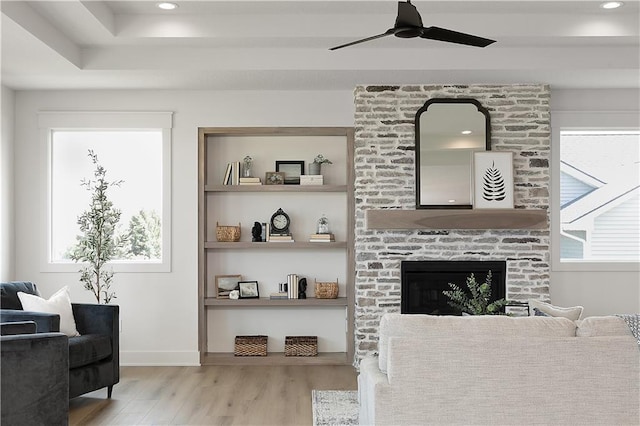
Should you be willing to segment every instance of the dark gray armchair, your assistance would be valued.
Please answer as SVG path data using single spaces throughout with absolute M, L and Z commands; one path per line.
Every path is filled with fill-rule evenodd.
M 68 398 L 73 398 L 88 392 L 107 387 L 107 397 L 111 398 L 113 386 L 119 382 L 119 307 L 115 305 L 81 304 L 72 303 L 72 307 L 75 323 L 80 336 L 68 338 L 68 383 L 69 393 Z M 0 283 L 0 322 L 32 321 L 36 323 L 37 333 L 59 332 L 60 315 L 36 313 L 23 310 L 17 294 L 20 291 L 39 296 L 35 283 L 27 282 Z
M 36 322 L 14 322 L 0 325 L 1 378 L 0 392 L 1 418 L 0 423 L 4 425 L 64 425 L 68 423 L 69 377 L 68 338 L 62 333 L 36 333 Z

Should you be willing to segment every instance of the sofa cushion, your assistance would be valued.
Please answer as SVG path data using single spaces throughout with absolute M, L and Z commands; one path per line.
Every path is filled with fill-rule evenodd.
M 531 309 L 531 315 L 535 315 L 536 310 L 553 317 L 562 317 L 567 318 L 573 321 L 579 320 L 582 314 L 583 310 L 582 306 L 567 307 L 563 307 L 555 306 L 554 305 L 536 300 L 529 300 L 528 302 Z
M 592 316 L 576 322 L 577 327 L 575 336 L 582 337 L 616 336 L 623 336 L 632 335 L 631 331 L 624 319 L 616 316 Z
M 79 335 L 74 318 L 70 299 L 67 286 L 65 286 L 55 293 L 48 300 L 35 295 L 22 292 L 18 292 L 18 296 L 25 311 L 42 312 L 60 315 L 60 331 L 70 337 Z
M 437 316 L 417 314 L 384 314 L 381 320 L 378 345 L 379 353 L 379 367 L 381 371 L 386 372 L 389 340 L 392 337 L 420 337 L 426 340 L 433 337 L 457 336 L 463 338 L 467 337 L 500 336 L 511 337 L 575 337 L 576 327 L 574 322 L 565 318 L 536 316 L 526 317 L 492 316 L 488 315 L 470 316 Z
M 69 338 L 69 368 L 71 369 L 88 365 L 107 358 L 112 355 L 112 346 L 109 336 L 93 334 L 83 335 Z
M 35 284 L 30 282 L 14 282 L 0 283 L 0 307 L 3 309 L 20 310 L 24 309 L 17 294 L 18 292 L 22 292 L 38 296 L 39 294 Z

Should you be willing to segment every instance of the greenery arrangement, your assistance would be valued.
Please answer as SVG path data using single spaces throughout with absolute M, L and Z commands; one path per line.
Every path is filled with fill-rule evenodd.
M 321 154 L 318 154 L 314 159 L 314 161 L 313 162 L 317 164 L 333 164 L 329 159 L 323 158 L 325 157 Z
M 95 166 L 94 179 L 83 179 L 80 184 L 91 192 L 91 200 L 89 208 L 78 217 L 77 222 L 82 234 L 76 237 L 77 242 L 71 250 L 70 257 L 74 261 L 88 263 L 80 271 L 81 275 L 80 280 L 86 289 L 92 292 L 98 303 L 108 303 L 115 297 L 115 292 L 111 291 L 113 271 L 105 268 L 105 264 L 116 256 L 125 243 L 126 237 L 116 235 L 116 228 L 121 216 L 121 211 L 113 206 L 112 202 L 107 198 L 107 191 L 113 186 L 121 186 L 122 180 L 107 182 L 106 171 L 99 163 L 97 155 L 90 149 L 88 155 Z
M 446 290 L 442 293 L 449 298 L 448 304 L 464 313 L 475 315 L 493 315 L 500 314 L 502 309 L 507 303 L 504 298 L 491 302 L 491 284 L 492 274 L 489 269 L 485 282 L 481 284 L 477 282 L 473 273 L 466 279 L 466 284 L 468 291 L 453 283 L 447 283 L 452 290 Z

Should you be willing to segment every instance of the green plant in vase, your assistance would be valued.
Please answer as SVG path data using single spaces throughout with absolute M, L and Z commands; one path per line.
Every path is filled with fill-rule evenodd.
M 452 290 L 446 290 L 442 293 L 450 299 L 447 303 L 454 308 L 471 315 L 494 315 L 501 314 L 502 308 L 506 305 L 507 301 L 503 298 L 495 301 L 491 301 L 491 286 L 492 274 L 489 270 L 484 283 L 477 282 L 473 273 L 466 279 L 466 283 L 467 291 L 455 283 L 447 283 Z

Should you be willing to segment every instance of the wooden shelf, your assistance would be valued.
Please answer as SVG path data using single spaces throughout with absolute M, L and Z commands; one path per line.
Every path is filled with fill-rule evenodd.
M 268 298 L 252 299 L 239 299 L 235 300 L 227 299 L 205 298 L 204 302 L 206 306 L 227 307 L 231 308 L 238 307 L 284 307 L 288 306 L 292 307 L 307 306 L 307 307 L 312 306 L 320 307 L 329 306 L 347 306 L 347 297 L 339 297 L 335 299 L 319 299 L 310 297 L 306 299 L 282 299 L 272 300 Z
M 285 356 L 283 352 L 275 353 L 270 353 L 265 357 L 255 356 L 251 357 L 235 356 L 231 353 L 218 353 L 206 352 L 201 357 L 201 365 L 350 365 L 351 363 L 345 352 L 327 353 L 320 353 L 316 356 L 310 357 L 301 357 Z
M 306 241 L 282 242 L 219 242 L 209 241 L 204 243 L 205 249 L 254 249 L 261 250 L 294 249 L 339 249 L 348 247 L 346 242 L 310 242 Z
M 206 192 L 347 192 L 347 185 L 205 185 L 204 190 Z
M 365 215 L 367 229 L 391 230 L 396 229 L 474 229 L 478 230 L 491 229 L 543 229 L 547 227 L 547 211 L 542 209 L 471 209 L 467 210 L 459 209 L 423 209 L 419 210 L 366 210 Z

